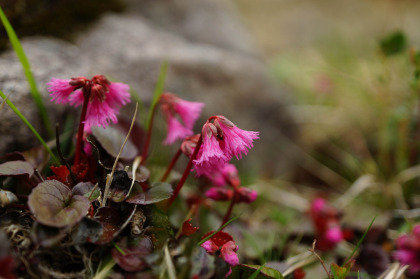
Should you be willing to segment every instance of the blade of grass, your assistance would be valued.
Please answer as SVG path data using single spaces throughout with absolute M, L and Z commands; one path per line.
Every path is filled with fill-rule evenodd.
M 40 93 L 38 91 L 35 79 L 32 73 L 29 61 L 12 26 L 8 20 L 1 7 L 0 8 L 0 19 L 8 35 L 9 39 L 16 54 L 21 64 L 23 69 L 30 88 L 31 93 L 37 107 L 39 113 L 49 136 L 49 138 L 54 138 L 54 132 L 50 121 L 46 112 L 47 112 Z
M 0 97 L 7 101 L 6 102 L 9 106 L 18 116 L 28 127 L 37 138 L 46 150 L 50 154 L 54 161 L 58 164 L 60 164 L 60 162 L 56 157 L 49 147 L 36 130 L 22 114 L 14 105 L 10 100 L 6 100 L 7 98 L 4 93 L 0 90 Z
M 112 258 L 111 256 L 107 261 L 105 265 L 101 269 L 93 278 L 94 279 L 103 279 L 108 278 L 108 275 L 109 273 L 116 263 Z
M 113 245 L 118 252 L 124 256 L 127 254 L 114 242 L 112 242 Z
M 345 263 L 347 264 L 351 259 L 356 252 L 358 250 L 367 234 L 374 222 L 377 216 L 378 215 L 376 215 L 371 222 L 361 238 L 358 242 L 356 246 L 353 250 L 350 256 L 346 259 Z
M 222 226 L 216 231 L 203 239 L 197 244 L 197 246 L 201 246 L 204 242 L 208 240 L 216 234 L 221 231 L 228 225 L 232 222 L 239 218 L 240 216 L 240 215 L 232 218 Z
M 259 267 L 251 276 L 251 277 L 248 278 L 250 279 L 255 279 L 264 267 L 265 267 L 266 263 L 265 263 Z
M 163 92 L 168 66 L 168 65 L 167 61 L 164 61 L 161 66 L 159 76 L 154 91 L 153 99 L 150 107 L 149 110 L 148 118 L 146 124 L 146 130 L 150 129 L 149 128 L 150 123 L 154 113 L 154 109 L 158 102 L 160 97 Z

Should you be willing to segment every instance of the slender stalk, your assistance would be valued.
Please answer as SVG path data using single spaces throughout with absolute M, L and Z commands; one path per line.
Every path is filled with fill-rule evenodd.
M 171 198 L 168 200 L 167 207 L 168 209 L 172 204 L 173 202 L 176 198 L 185 182 L 191 170 L 193 163 L 193 159 L 194 161 L 202 144 L 202 134 L 201 134 L 193 153 L 188 163 L 180 180 L 177 185 Z
M 83 87 L 84 99 L 79 123 L 76 146 L 74 164 L 72 165 L 78 165 L 80 161 L 81 152 L 83 143 L 83 138 L 84 126 L 85 126 L 84 122 L 86 118 L 87 109 L 89 101 L 91 90 L 90 86 L 85 86 L 87 87 Z
M 182 151 L 180 147 L 173 157 L 165 172 L 160 181 L 163 182 L 166 180 L 174 166 L 177 161 L 182 153 Z
M 7 100 L 6 102 L 9 106 L 18 116 L 28 127 L 40 142 L 53 159 L 58 165 L 59 163 L 59 161 L 51 150 L 46 143 L 39 134 L 36 130 L 22 114 L 10 100 Z M 0 96 L 4 99 L 6 99 L 6 97 L 4 93 L 0 90 Z
M 157 103 L 152 107 L 152 111 L 150 119 L 149 117 L 148 128 L 145 143 L 141 157 L 143 158 L 141 162 L 141 165 L 144 165 L 145 161 L 146 161 L 149 149 L 151 138 L 153 124 L 155 112 L 156 112 L 157 104 Z
M 59 125 L 57 122 L 56 127 L 56 148 L 62 165 L 65 165 L 66 167 L 69 171 L 72 182 L 72 186 L 76 185 L 77 183 L 77 179 L 70 166 L 64 157 L 62 153 L 59 138 Z
M 236 202 L 237 192 L 235 188 L 234 193 L 234 194 L 232 198 L 231 202 L 227 211 L 223 219 L 221 226 L 222 226 L 228 221 L 233 210 L 233 208 Z

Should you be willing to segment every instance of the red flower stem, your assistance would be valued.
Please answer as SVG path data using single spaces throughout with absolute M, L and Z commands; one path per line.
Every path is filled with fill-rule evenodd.
M 188 163 L 181 178 L 176 187 L 172 196 L 169 200 L 167 204 L 167 208 L 169 208 L 172 204 L 173 202 L 176 198 L 185 182 L 191 170 L 193 163 L 193 159 L 194 161 L 202 144 L 202 134 L 200 134 L 200 137 L 194 150 L 193 154 L 192 154 Z
M 148 124 L 148 129 L 145 143 L 141 157 L 142 157 L 142 161 L 141 161 L 140 165 L 144 165 L 145 161 L 146 161 L 150 144 L 151 138 L 152 130 L 154 119 L 154 117 L 156 110 L 158 102 L 153 106 L 152 111 L 152 113 L 150 118 L 150 122 Z
M 81 152 L 83 143 L 83 138 L 84 126 L 85 126 L 84 122 L 86 118 L 87 109 L 89 101 L 90 95 L 91 89 L 90 91 L 90 86 L 85 86 L 87 87 L 83 87 L 84 98 L 79 125 L 77 137 L 77 141 L 76 146 L 74 164 L 72 165 L 78 165 L 80 161 Z
M 160 181 L 163 182 L 166 180 L 174 166 L 177 161 L 182 153 L 181 148 L 179 148 L 175 155 L 173 157 L 165 172 Z
M 225 215 L 222 222 L 221 226 L 222 226 L 229 221 L 229 219 L 233 210 L 234 204 L 236 203 L 236 199 L 237 193 L 236 188 L 235 188 L 233 197 L 232 198 L 231 202 L 229 206 L 228 210 Z

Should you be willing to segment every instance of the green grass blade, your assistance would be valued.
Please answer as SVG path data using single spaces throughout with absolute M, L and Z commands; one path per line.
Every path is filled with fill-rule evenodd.
M 160 97 L 163 92 L 166 77 L 168 66 L 168 65 L 167 61 L 164 61 L 161 66 L 159 75 L 157 83 L 154 90 L 154 94 L 152 102 L 150 107 L 149 110 L 148 118 L 146 124 L 146 132 L 149 128 L 149 126 L 154 113 L 155 109 L 154 109 L 158 102 Z
M 1 97 L 5 100 L 6 100 L 7 105 L 8 105 L 28 127 L 37 138 L 43 146 L 49 153 L 53 159 L 57 164 L 60 164 L 59 160 L 56 157 L 49 147 L 36 130 L 22 114 L 10 100 L 6 99 L 7 98 L 5 94 L 0 90 L 0 97 Z
M 197 245 L 197 246 L 201 246 L 204 242 L 208 240 L 216 234 L 221 231 L 228 225 L 232 222 L 239 218 L 241 216 L 238 216 L 234 217 L 227 222 L 216 231 L 200 241 Z
M 265 267 L 266 263 L 265 263 L 259 267 L 251 276 L 251 277 L 248 278 L 250 279 L 255 279 L 264 267 Z
M 10 41 L 17 56 L 20 61 L 30 88 L 31 93 L 36 105 L 42 120 L 46 128 L 48 134 L 50 138 L 54 138 L 54 134 L 51 123 L 46 112 L 47 112 L 40 93 L 38 91 L 35 79 L 31 71 L 30 64 L 23 49 L 17 36 L 14 30 L 0 6 L 0 19 L 3 24 L 6 31 L 8 35 Z
M 346 259 L 345 263 L 347 264 L 351 259 L 356 252 L 358 250 L 367 234 L 374 222 L 377 216 L 378 215 L 376 215 L 371 222 L 361 238 L 358 242 L 356 246 L 353 250 L 350 256 Z

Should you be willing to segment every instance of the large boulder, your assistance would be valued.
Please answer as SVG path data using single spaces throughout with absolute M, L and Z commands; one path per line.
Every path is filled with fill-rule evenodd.
M 284 94 L 271 84 L 265 65 L 234 12 L 233 8 L 224 1 L 209 0 L 197 1 L 192 0 L 172 1 L 159 0 L 141 1 L 127 0 L 127 12 L 123 14 L 109 14 L 102 17 L 97 23 L 80 33 L 74 45 L 50 39 L 38 39 L 24 40 L 24 46 L 31 61 L 36 78 L 42 86 L 40 91 L 45 92 L 45 84 L 51 77 L 66 78 L 76 75 L 104 74 L 113 79 L 119 80 L 129 84 L 146 104 L 150 101 L 162 61 L 168 61 L 169 68 L 165 90 L 173 92 L 188 100 L 206 102 L 202 120 L 212 115 L 223 114 L 243 129 L 261 131 L 261 138 L 251 156 L 243 161 L 271 173 L 277 173 L 284 169 L 285 160 L 281 158 L 284 133 L 289 135 L 292 125 L 282 105 L 284 101 Z M 33 108 L 22 73 L 17 70 L 9 75 L 3 75 L 11 65 L 18 69 L 13 55 L 10 51 L 0 56 L 0 77 L 2 81 L 19 83 L 21 87 L 15 87 L 15 93 L 26 103 L 16 103 L 25 113 L 28 106 Z M 0 126 L 0 132 L 7 131 L 9 140 L 20 138 L 31 138 L 20 126 L 19 131 L 9 130 L 10 126 Z M 0 143 L 0 152 L 11 150 L 9 145 Z M 39 120 L 35 121 L 35 110 L 28 111 L 39 128 Z M 28 142 L 23 141 L 17 142 L 23 147 L 28 147 Z M 53 110 L 60 106 L 48 106 Z

